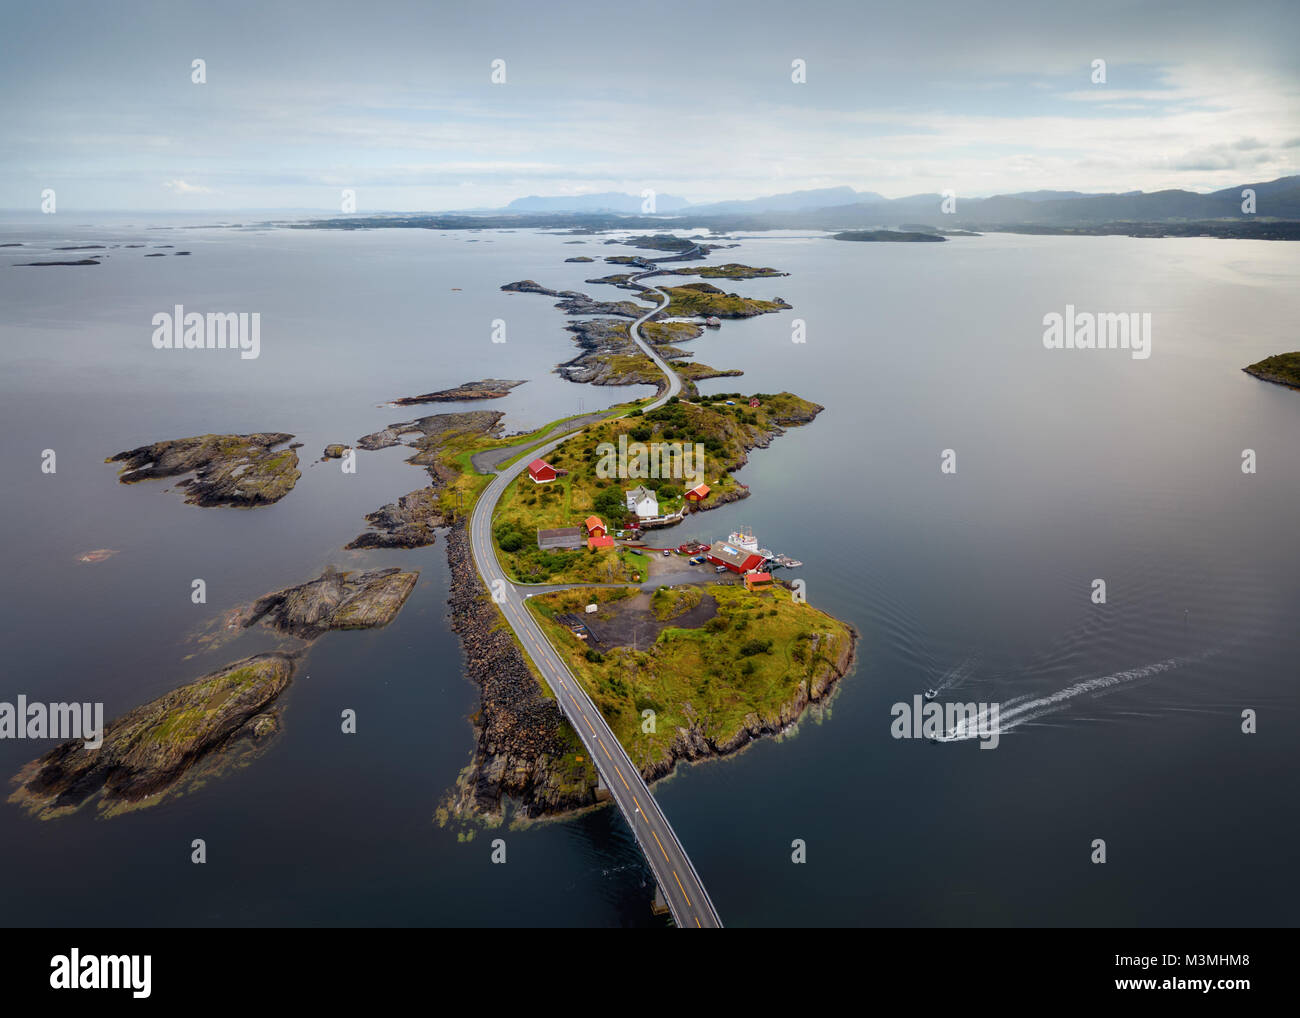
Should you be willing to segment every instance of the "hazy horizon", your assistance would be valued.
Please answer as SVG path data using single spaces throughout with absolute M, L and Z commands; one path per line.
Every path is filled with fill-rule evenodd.
M 371 8 L 333 2 L 311 7 L 135 2 L 108 9 L 57 1 L 38 8 L 10 10 L 0 53 L 0 90 L 9 100 L 0 116 L 0 208 L 36 208 L 44 188 L 57 191 L 60 209 L 148 211 L 337 210 L 341 189 L 355 190 L 357 212 L 496 209 L 519 197 L 652 190 L 702 203 L 842 185 L 895 197 L 952 190 L 967 197 L 1048 189 L 1104 193 L 1175 188 L 1203 192 L 1300 173 L 1300 68 L 1295 50 L 1300 8 L 1271 0 L 1236 5 L 1227 19 L 1212 3 L 1143 6 L 1104 1 L 1075 12 L 1016 0 L 985 10 L 936 0 L 887 10 L 826 3 L 796 8 L 764 2 L 696 7 L 676 2 L 619 17 L 501 3 L 443 9 L 410 2 Z M 193 81 L 195 60 L 204 60 L 201 84 Z M 1097 60 L 1105 60 L 1105 82 L 1095 81 Z

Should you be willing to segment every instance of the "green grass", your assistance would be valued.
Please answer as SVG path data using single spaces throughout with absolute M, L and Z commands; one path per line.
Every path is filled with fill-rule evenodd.
M 548 462 L 568 472 L 553 482 L 537 485 L 524 473 L 508 486 L 497 505 L 492 525 L 499 546 L 504 534 L 518 534 L 518 546 L 500 550 L 500 560 L 507 573 L 519 582 L 621 582 L 645 571 L 624 560 L 622 569 L 609 551 L 542 551 L 536 548 L 536 530 L 580 526 L 588 515 L 598 515 L 613 532 L 628 520 L 622 496 L 625 491 L 641 484 L 661 492 L 660 511 L 666 514 L 681 508 L 685 489 L 693 484 L 694 478 L 623 478 L 598 476 L 602 458 L 599 448 L 605 441 L 617 449 L 619 435 L 627 435 L 629 444 L 636 442 L 680 443 L 684 448 L 704 447 L 703 475 L 711 489 L 707 505 L 741 488 L 731 473 L 744 462 L 749 451 L 776 426 L 786 426 L 811 418 L 817 406 L 788 393 L 760 396 L 760 407 L 751 409 L 746 396 L 735 396 L 736 406 L 727 407 L 723 396 L 703 405 L 679 401 L 646 414 L 610 419 L 590 426 L 585 433 L 548 454 Z
M 666 313 L 670 316 L 713 316 L 721 318 L 749 317 L 754 315 L 785 310 L 787 306 L 770 300 L 762 300 L 743 297 L 737 294 L 728 294 L 710 284 L 701 283 L 678 286 L 660 286 L 670 297 Z
M 837 661 L 846 655 L 852 637 L 847 625 L 806 604 L 796 604 L 783 588 L 751 593 L 739 586 L 711 585 L 704 590 L 718 601 L 719 615 L 700 629 L 666 628 L 649 651 L 637 652 L 624 647 L 605 651 L 600 662 L 586 659 L 587 645 L 549 617 L 547 612 L 580 610 L 582 602 L 608 600 L 609 590 L 565 592 L 528 600 L 529 608 L 639 768 L 668 761 L 678 728 L 698 726 L 705 736 L 719 744 L 729 743 L 744 731 L 750 718 L 775 728 L 794 713 L 802 682 L 820 691 L 834 674 Z M 655 711 L 655 732 L 643 732 L 642 710 Z M 754 645 L 767 648 L 745 654 Z
M 1271 356 L 1247 367 L 1245 371 L 1262 379 L 1295 388 L 1300 388 L 1300 351 Z

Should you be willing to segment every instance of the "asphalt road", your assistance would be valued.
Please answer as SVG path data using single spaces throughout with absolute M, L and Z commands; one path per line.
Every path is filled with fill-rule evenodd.
M 525 599 L 538 591 L 508 581 L 496 557 L 491 530 L 492 515 L 503 492 L 526 468 L 528 463 L 576 436 L 580 431 L 556 439 L 498 473 L 477 502 L 470 521 L 471 548 L 481 576 L 522 645 L 554 693 L 564 715 L 578 733 L 606 786 L 638 841 L 678 927 L 721 927 L 721 921 L 686 853 L 642 777 L 599 712 L 526 608 Z M 660 309 L 652 309 L 630 326 L 631 337 L 661 369 L 669 381 L 666 390 L 644 409 L 653 409 L 681 391 L 681 381 L 640 333 L 639 326 Z M 656 289 L 665 302 L 668 296 Z

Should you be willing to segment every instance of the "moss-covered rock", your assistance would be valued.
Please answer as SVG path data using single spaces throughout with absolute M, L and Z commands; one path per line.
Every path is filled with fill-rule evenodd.
M 243 659 L 170 692 L 122 716 L 105 726 L 102 744 L 96 749 L 87 748 L 82 740 L 69 741 L 25 766 L 13 780 L 19 785 L 8 800 L 45 819 L 72 813 L 97 796 L 105 816 L 156 803 L 186 782 L 217 769 L 211 755 L 229 756 L 228 764 L 263 746 L 278 729 L 278 718 L 267 710 L 288 686 L 296 666 L 293 656 L 270 652 Z
M 176 487 L 186 489 L 186 503 L 202 506 L 227 506 L 250 507 L 273 504 L 291 491 L 300 476 L 295 448 L 276 450 L 295 436 L 284 433 L 256 433 L 243 435 L 207 435 L 159 442 L 114 454 L 105 461 L 124 463 L 118 478 L 124 484 L 193 473 L 194 477 L 179 482 Z

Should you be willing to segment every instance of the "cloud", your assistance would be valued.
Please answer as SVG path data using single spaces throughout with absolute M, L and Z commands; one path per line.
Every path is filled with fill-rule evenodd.
M 215 193 L 212 188 L 196 184 L 192 184 L 182 179 L 173 179 L 163 183 L 164 188 L 169 191 L 176 194 L 210 194 Z

